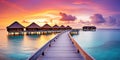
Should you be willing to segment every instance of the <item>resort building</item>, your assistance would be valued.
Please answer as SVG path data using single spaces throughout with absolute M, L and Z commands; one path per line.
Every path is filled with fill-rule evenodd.
M 60 30 L 66 30 L 66 27 L 63 25 L 61 25 L 60 28 Z
M 69 26 L 66 27 L 67 30 L 71 30 L 73 28 Z
M 59 30 L 60 29 L 58 25 L 55 25 L 51 28 L 54 30 Z
M 41 30 L 52 30 L 52 28 L 49 24 L 45 24 L 45 25 L 41 27 Z
M 7 27 L 7 31 L 10 32 L 23 32 L 24 30 L 24 26 L 19 23 L 16 21 L 15 22 L 8 26 Z
M 94 26 L 83 26 L 82 30 L 83 28 L 83 31 L 96 31 L 96 27 Z
M 33 22 L 34 23 L 32 23 L 28 26 L 26 27 L 26 31 L 32 31 L 30 32 L 34 31 L 32 32 L 36 31 L 39 31 L 40 30 L 40 26 Z

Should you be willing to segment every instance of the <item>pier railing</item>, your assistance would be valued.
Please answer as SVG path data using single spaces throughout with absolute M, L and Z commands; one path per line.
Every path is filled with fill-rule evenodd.
M 36 52 L 30 57 L 26 60 L 37 60 L 37 59 L 40 55 L 44 56 L 45 53 L 44 53 L 46 49 L 46 48 L 50 47 L 53 42 L 55 42 L 55 41 L 61 34 L 65 32 L 66 31 L 59 33 L 59 34 L 49 41 Z
M 77 49 L 77 52 L 82 54 L 85 59 L 86 60 L 94 60 L 94 58 L 84 51 L 79 45 L 72 37 L 69 33 L 69 35 L 70 39 Z

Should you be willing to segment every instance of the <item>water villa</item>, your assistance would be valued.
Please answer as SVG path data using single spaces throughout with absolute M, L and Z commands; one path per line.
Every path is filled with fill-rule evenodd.
M 51 28 L 53 28 L 53 30 L 59 30 L 59 26 L 57 25 L 55 25 Z
M 41 31 L 44 31 L 40 33 L 44 34 L 52 33 L 52 28 L 49 24 L 45 24 L 45 25 L 41 27 Z
M 69 26 L 66 27 L 67 30 L 71 30 L 73 28 Z
M 83 31 L 96 31 L 96 27 L 94 26 L 83 26 L 82 30 L 83 28 Z
M 26 27 L 25 27 L 16 21 L 15 22 L 11 24 L 11 25 L 7 27 L 7 30 L 9 34 L 23 34 L 25 32 L 28 34 L 39 34 L 50 33 L 55 32 L 53 33 L 61 32 L 65 30 L 72 30 L 72 32 L 79 32 L 75 30 L 79 30 L 77 29 L 71 29 L 73 28 L 69 26 L 65 27 L 66 26 L 62 25 L 59 27 L 58 25 L 54 25 L 52 28 L 49 24 L 45 24 L 45 25 L 41 27 L 35 23 L 34 22 L 29 25 Z M 24 28 L 25 28 L 25 29 L 24 30 Z
M 52 28 L 49 24 L 45 24 L 45 25 L 41 27 L 41 30 L 52 30 Z
M 33 22 L 34 23 L 32 23 L 28 26 L 26 27 L 26 31 L 34 32 L 35 31 L 39 31 L 40 30 L 40 26 Z
M 66 30 L 66 27 L 63 25 L 62 24 L 59 28 L 61 29 L 59 30 Z
M 15 33 L 20 33 L 20 34 L 24 32 L 24 26 L 19 23 L 16 21 L 15 22 L 8 26 L 7 27 L 7 31 L 10 33 L 17 34 Z
M 39 30 L 40 32 L 40 26 L 33 22 L 34 23 L 31 23 L 28 27 L 27 25 L 26 30 L 27 34 L 37 34 L 38 32 Z

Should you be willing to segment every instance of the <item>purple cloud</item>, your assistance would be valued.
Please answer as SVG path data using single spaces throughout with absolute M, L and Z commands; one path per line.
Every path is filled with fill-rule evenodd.
M 116 21 L 116 26 L 120 27 L 120 19 L 119 19 L 117 20 Z
M 95 25 L 98 26 L 102 26 L 106 27 L 104 26 L 109 27 L 116 28 L 120 28 L 120 18 L 117 18 L 119 17 L 120 17 L 120 15 L 116 15 L 118 16 L 116 17 L 117 16 L 110 16 L 105 18 L 101 15 L 103 14 L 94 14 L 94 15 L 89 18 L 91 18 L 91 22 L 90 23 Z
M 117 20 L 115 20 L 117 19 L 111 16 L 110 15 L 107 19 L 106 17 L 106 24 L 110 26 L 116 25 Z
M 64 21 L 75 21 L 77 18 L 75 16 L 69 15 L 65 13 L 60 12 L 60 14 L 62 18 L 59 20 Z
M 101 14 L 95 14 L 89 18 L 91 18 L 91 23 L 95 24 L 99 24 L 104 23 L 106 22 L 104 18 Z
M 105 20 L 108 22 L 104 23 L 108 26 L 120 28 L 120 19 L 118 19 L 112 16 L 109 17 Z

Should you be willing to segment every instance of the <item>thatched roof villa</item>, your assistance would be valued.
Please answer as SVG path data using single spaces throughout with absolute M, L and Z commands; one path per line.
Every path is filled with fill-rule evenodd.
M 45 24 L 45 25 L 41 27 L 41 30 L 52 30 L 52 28 L 49 24 Z
M 83 31 L 95 31 L 96 29 L 96 27 L 94 26 L 83 26 L 82 30 L 83 28 Z
M 54 25 L 52 28 L 54 29 L 52 30 L 59 30 L 60 29 L 58 25 Z
M 19 23 L 16 21 L 15 22 L 8 26 L 7 27 L 7 31 L 10 32 L 23 32 L 24 30 L 24 26 Z
M 62 24 L 59 28 L 61 29 L 59 30 L 66 30 L 66 27 L 63 25 Z
M 40 30 L 40 26 L 33 22 L 33 23 L 30 24 L 30 25 L 26 27 L 26 31 L 39 31 Z
M 68 30 L 72 29 L 72 27 L 68 26 L 65 28 Z

